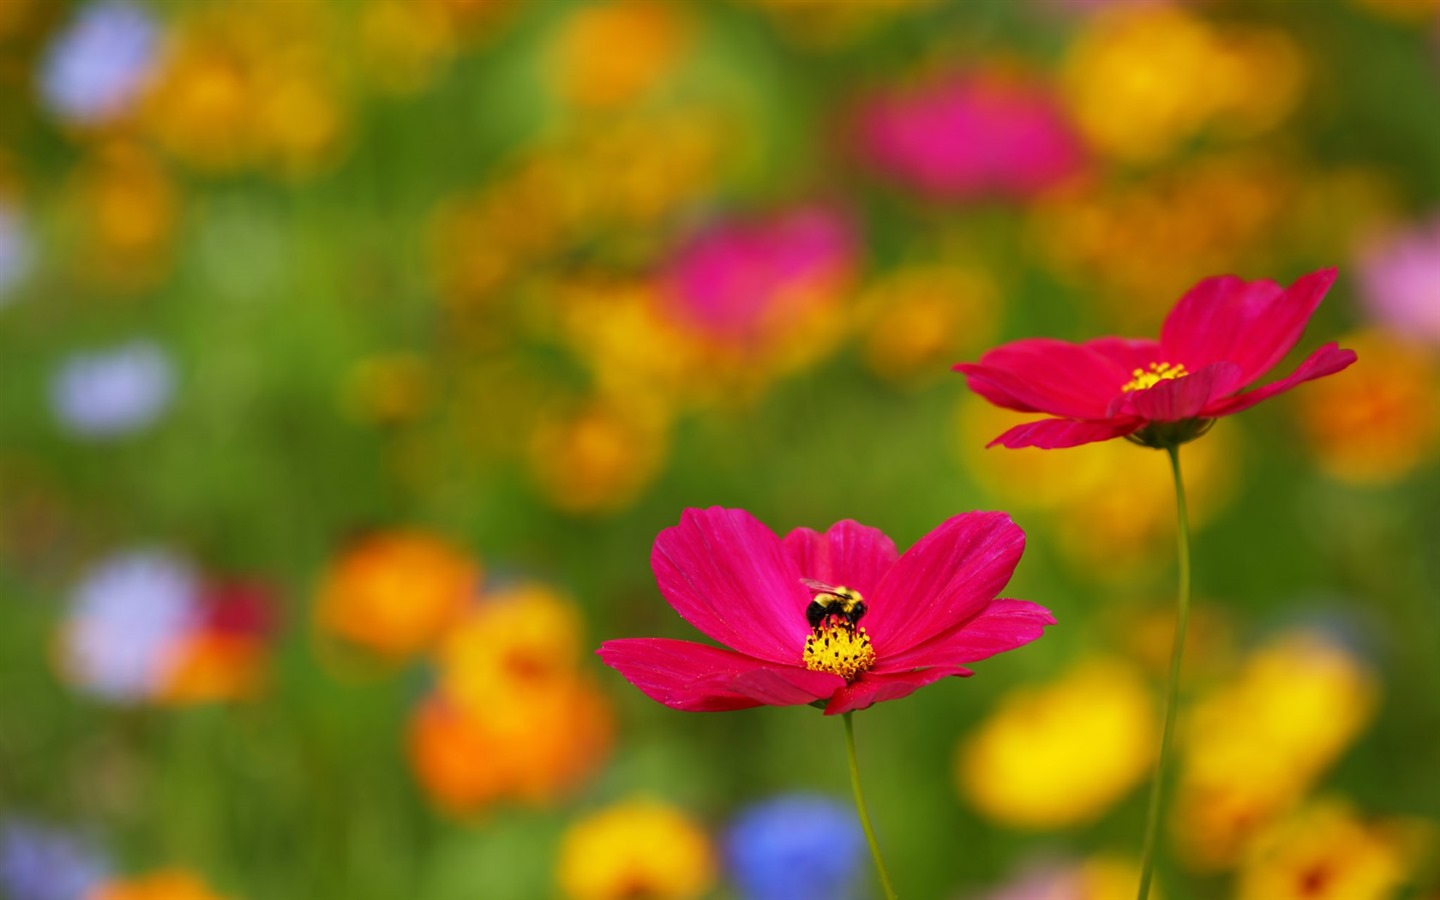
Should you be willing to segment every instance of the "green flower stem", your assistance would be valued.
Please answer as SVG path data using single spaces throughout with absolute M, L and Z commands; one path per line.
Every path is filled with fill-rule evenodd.
M 1191 572 L 1187 505 L 1177 445 L 1165 446 L 1170 459 L 1176 493 L 1178 525 L 1177 532 L 1177 550 L 1179 577 L 1177 612 L 1165 706 L 1161 745 L 1152 782 L 1143 848 L 1138 900 L 1147 900 L 1154 867 L 1155 852 L 1163 808 L 1164 783 L 1170 755 L 1177 710 L 1182 657 L 1189 617 Z
M 897 896 L 893 887 L 873 830 L 864 800 L 860 784 L 853 729 L 852 712 L 847 712 L 843 714 L 851 780 L 856 805 L 860 821 L 875 863 L 884 892 L 887 900 L 896 900 Z

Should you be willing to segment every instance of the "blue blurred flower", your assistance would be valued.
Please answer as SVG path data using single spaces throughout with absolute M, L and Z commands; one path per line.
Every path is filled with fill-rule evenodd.
M 109 875 L 109 865 L 91 842 L 69 831 L 21 819 L 9 819 L 0 826 L 0 894 L 12 900 L 80 900 Z
M 5 306 L 7 292 L 27 274 L 32 256 L 32 244 L 19 212 L 0 199 L 0 307 Z
M 159 44 L 159 28 L 153 17 L 141 6 L 127 0 L 104 0 L 84 6 L 70 24 L 47 49 L 38 82 L 44 103 L 61 119 L 78 124 L 93 124 L 112 119 L 126 112 L 145 85 L 154 68 Z
M 730 877 L 745 900 L 842 900 L 856 896 L 855 884 L 861 868 L 869 863 L 863 835 L 854 812 L 848 806 L 822 796 L 794 794 L 779 797 L 748 807 L 733 821 L 726 836 L 725 851 Z
M 197 580 L 191 568 L 182 560 L 163 550 L 143 549 L 115 555 L 91 569 L 73 591 L 69 615 L 61 636 L 61 666 L 65 674 L 88 692 L 113 701 L 137 701 L 154 695 L 165 677 L 173 653 L 184 636 L 195 627 L 199 613 Z
M 74 434 L 82 437 L 101 438 L 134 432 L 153 423 L 166 408 L 174 392 L 175 377 L 173 365 L 161 347 L 151 341 L 135 340 L 108 351 L 75 354 L 66 360 L 51 382 L 52 407 L 58 419 Z

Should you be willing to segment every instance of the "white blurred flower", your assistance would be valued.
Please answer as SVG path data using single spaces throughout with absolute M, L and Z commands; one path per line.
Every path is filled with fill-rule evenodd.
M 153 17 L 141 6 L 127 0 L 102 0 L 82 7 L 74 19 L 47 49 L 39 75 L 39 89 L 44 103 L 60 120 L 85 125 L 105 122 L 124 114 L 135 102 L 154 70 L 160 41 L 159 28 Z
M 180 642 L 195 626 L 200 612 L 198 579 L 186 562 L 163 550 L 139 549 L 112 556 L 91 569 L 72 592 L 69 614 L 61 632 L 60 661 L 63 673 L 85 691 L 113 701 L 140 701 L 152 696 L 160 686 Z
M 64 362 L 51 381 L 51 402 L 55 415 L 68 430 L 80 437 L 103 438 L 131 433 L 152 424 L 170 404 L 175 388 L 174 366 L 160 346 L 150 341 L 135 340 L 104 352 L 74 354 Z

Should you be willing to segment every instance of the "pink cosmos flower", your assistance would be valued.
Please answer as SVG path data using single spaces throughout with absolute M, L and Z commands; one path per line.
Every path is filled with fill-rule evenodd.
M 1079 344 L 1044 338 L 1021 340 L 990 350 L 976 363 L 956 364 L 971 389 L 1000 407 L 1055 416 L 1010 428 L 988 446 L 1062 448 L 1119 437 L 1157 448 L 1174 446 L 1199 436 L 1219 417 L 1234 414 L 1310 380 L 1336 373 L 1354 362 L 1357 354 L 1330 342 L 1314 352 L 1289 376 L 1241 394 L 1292 349 L 1335 278 L 1334 268 L 1302 276 L 1286 289 L 1266 280 L 1245 281 L 1230 275 L 1204 279 L 1183 296 L 1164 321 L 1159 341 L 1106 337 Z
M 661 531 L 652 549 L 652 565 L 661 593 L 683 618 L 728 649 L 682 640 L 643 638 L 606 641 L 597 652 L 602 659 L 653 700 L 683 711 L 724 711 L 767 705 L 823 704 L 828 716 L 903 697 L 940 678 L 973 674 L 962 665 L 1027 644 L 1055 621 L 1047 610 L 1031 602 L 994 597 L 1007 583 L 1023 551 L 1024 533 L 1002 512 L 970 512 L 950 518 L 901 555 L 883 532 L 846 519 L 823 534 L 801 527 L 781 539 L 743 509 L 686 509 L 678 525 Z
M 723 342 L 748 343 L 774 327 L 782 327 L 817 303 L 826 302 L 854 269 L 857 244 L 849 221 L 832 210 L 817 206 L 796 208 L 762 219 L 725 219 L 713 223 L 682 246 L 671 261 L 663 278 L 670 312 L 683 324 Z
M 1411 229 L 1390 233 L 1372 243 L 1361 256 L 1360 286 L 1362 300 L 1377 321 L 1400 334 L 1440 345 L 1440 217 L 1436 217 Z
M 938 200 L 969 200 L 983 195 L 1026 199 L 1079 172 L 1085 164 L 1085 153 L 1073 127 L 1067 122 L 1050 90 L 1037 81 L 1005 73 L 963 70 L 951 73 L 937 82 L 907 91 L 888 91 L 869 100 L 860 110 L 857 126 L 861 154 L 875 167 L 923 194 Z

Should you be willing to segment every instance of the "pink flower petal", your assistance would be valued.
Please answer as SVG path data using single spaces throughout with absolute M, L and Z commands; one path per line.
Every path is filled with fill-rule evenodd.
M 974 673 L 962 667 L 938 666 L 931 668 L 897 673 L 877 674 L 867 672 L 857 681 L 845 686 L 834 694 L 824 711 L 825 716 L 836 715 L 865 708 L 878 702 L 903 698 L 921 687 L 946 677 L 968 677 Z
M 879 659 L 873 672 L 879 674 L 933 666 L 951 666 L 978 661 L 1024 645 L 1040 637 L 1045 626 L 1056 624 L 1053 615 L 1045 608 L 1027 601 L 998 598 L 972 619 L 909 650 Z
M 1240 366 L 1241 386 L 1248 385 L 1275 365 L 1299 341 L 1307 322 L 1336 278 L 1335 269 L 1325 269 L 1303 276 L 1286 289 L 1266 280 L 1246 282 L 1234 276 L 1222 276 L 1203 280 L 1184 295 L 1167 317 L 1162 329 L 1161 343 L 1167 358 L 1159 361 L 1184 365 L 1193 372 L 1215 362 L 1230 361 Z
M 864 622 L 879 660 L 900 653 L 958 625 L 980 612 L 1008 582 L 1024 550 L 1025 535 L 1006 514 L 997 512 L 969 512 L 952 517 L 930 532 L 899 558 L 868 602 L 870 607 Z
M 823 535 L 811 529 L 802 528 L 791 531 L 782 542 L 802 576 L 833 585 L 843 585 L 855 589 L 868 600 L 899 556 L 893 541 L 878 529 L 861 525 L 851 520 L 844 520 L 835 524 Z
M 1119 390 L 1134 377 L 1134 371 L 1138 369 L 1145 370 L 1153 363 L 1164 362 L 1159 342 L 1149 339 L 1130 339 L 1114 337 L 1103 337 L 1084 342 L 1083 346 L 1099 354 L 1112 362 L 1123 375 L 1123 381 L 1114 386 L 1113 390 Z
M 1172 422 L 1195 418 L 1214 401 L 1231 395 L 1242 386 L 1241 369 L 1233 363 L 1217 362 L 1181 378 L 1161 380 L 1152 387 L 1123 393 L 1117 396 L 1112 406 L 1116 413 L 1138 416 L 1149 421 Z
M 1042 412 L 1079 419 L 1104 418 L 1106 406 L 1117 390 L 1131 378 L 1130 370 L 1090 347 L 1053 339 L 1039 338 L 1018 341 L 990 350 L 976 363 L 960 363 L 953 368 L 965 374 L 970 388 L 1000 406 L 1027 412 Z
M 742 709 L 762 705 L 801 705 L 830 697 L 845 681 L 831 673 L 809 671 L 797 665 L 774 665 L 735 652 L 687 641 L 653 638 L 609 640 L 596 651 L 602 660 L 650 698 L 672 708 L 688 711 L 716 711 Z
M 1035 447 L 1043 449 L 1067 448 L 1127 435 L 1139 429 L 1146 423 L 1137 417 L 1110 421 L 1086 421 L 1066 419 L 1047 419 L 1018 425 L 1008 430 L 990 442 L 987 447 L 1001 445 L 1011 448 Z
M 1317 349 L 1290 375 L 1285 378 L 1240 395 L 1223 400 L 1207 409 L 1203 415 L 1210 417 L 1228 415 L 1241 411 L 1269 398 L 1289 390 L 1304 382 L 1339 372 L 1355 362 L 1357 357 L 1354 351 L 1340 348 L 1334 341 Z
M 684 619 L 712 639 L 751 656 L 782 664 L 794 664 L 800 657 L 809 628 L 803 615 L 811 595 L 801 581 L 801 575 L 774 534 L 746 511 L 714 508 L 684 510 L 680 524 L 662 531 L 653 545 L 651 562 L 661 593 Z

